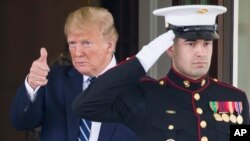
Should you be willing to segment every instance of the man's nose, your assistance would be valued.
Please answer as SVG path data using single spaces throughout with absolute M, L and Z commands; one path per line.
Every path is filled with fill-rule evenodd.
M 75 52 L 76 56 L 83 56 L 84 55 L 84 51 L 83 47 L 79 44 L 78 45 L 77 43 Z
M 198 44 L 197 47 L 197 54 L 201 56 L 205 54 L 205 46 L 202 42 L 202 44 Z

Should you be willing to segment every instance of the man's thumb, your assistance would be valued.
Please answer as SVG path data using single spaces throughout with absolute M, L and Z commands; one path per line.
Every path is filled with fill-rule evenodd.
M 40 51 L 40 56 L 39 60 L 45 63 L 47 63 L 47 52 L 45 48 L 41 48 Z

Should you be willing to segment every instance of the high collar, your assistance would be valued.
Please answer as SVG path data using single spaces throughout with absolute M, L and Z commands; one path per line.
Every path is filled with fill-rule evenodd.
M 188 78 L 184 76 L 179 73 L 173 68 L 172 67 L 168 73 L 167 78 L 169 82 L 173 85 L 178 88 L 192 93 L 194 91 L 199 91 L 207 87 L 210 82 L 210 80 L 208 76 L 209 75 L 205 75 L 199 79 L 195 80 Z

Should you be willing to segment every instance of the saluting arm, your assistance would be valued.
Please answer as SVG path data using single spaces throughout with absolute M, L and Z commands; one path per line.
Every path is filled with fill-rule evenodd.
M 80 116 L 91 120 L 102 121 L 119 121 L 126 122 L 133 114 L 136 109 L 135 106 L 140 104 L 143 100 L 143 95 L 141 95 L 141 91 L 137 83 L 139 83 L 139 79 L 141 78 L 166 50 L 172 46 L 173 40 L 175 36 L 172 30 L 171 30 L 161 35 L 143 47 L 141 51 L 137 53 L 136 58 L 131 59 L 124 63 L 112 69 L 105 73 L 96 80 L 92 86 L 89 86 L 89 88 L 78 96 L 73 102 L 72 109 Z
M 126 120 L 131 113 L 132 115 L 130 108 L 140 100 L 139 95 L 135 95 L 139 90 L 135 84 L 138 83 L 140 78 L 145 75 L 145 72 L 137 58 L 132 58 L 134 59 L 129 60 L 124 63 L 113 68 L 97 78 L 88 88 L 88 89 L 83 92 L 78 96 L 74 100 L 72 105 L 73 111 L 81 117 L 89 119 L 93 121 L 121 121 Z M 131 97 L 132 101 L 127 101 L 126 98 Z

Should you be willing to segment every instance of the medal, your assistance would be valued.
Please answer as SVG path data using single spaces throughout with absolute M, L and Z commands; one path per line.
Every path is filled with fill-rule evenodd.
M 213 115 L 216 121 L 222 121 L 222 117 L 217 113 L 218 109 L 218 102 L 212 101 L 210 101 L 209 103 L 210 109 L 215 113 Z
M 213 115 L 216 121 L 222 121 L 222 117 L 217 113 L 214 113 Z
M 237 122 L 238 124 L 242 124 L 243 122 L 243 117 L 240 115 L 238 115 L 237 118 Z
M 230 118 L 229 117 L 226 113 L 223 113 L 221 116 L 223 121 L 228 122 L 229 122 Z
M 228 108 L 227 103 L 229 102 L 218 102 L 219 106 L 219 112 L 221 115 L 223 121 L 225 122 L 229 122 L 230 120 L 230 119 L 227 113 L 228 113 Z
M 230 116 L 227 114 L 229 112 L 230 114 L 229 106 L 229 102 L 227 101 L 228 102 L 223 102 L 224 109 L 227 113 L 226 113 L 223 115 L 224 119 L 225 122 L 229 122 L 230 120 Z
M 230 120 L 232 123 L 236 123 L 237 121 L 237 119 L 235 115 L 233 114 L 230 115 Z
M 234 111 L 235 107 L 234 104 L 235 106 L 234 102 L 230 101 L 228 103 L 228 109 L 230 113 L 230 117 L 229 118 L 232 123 L 236 123 L 237 121 L 237 119 L 235 115 L 234 116 Z
M 238 114 L 237 119 L 236 119 L 238 124 L 242 124 L 243 122 L 243 117 L 241 115 L 243 109 L 242 104 L 242 102 L 235 102 L 235 109 Z

